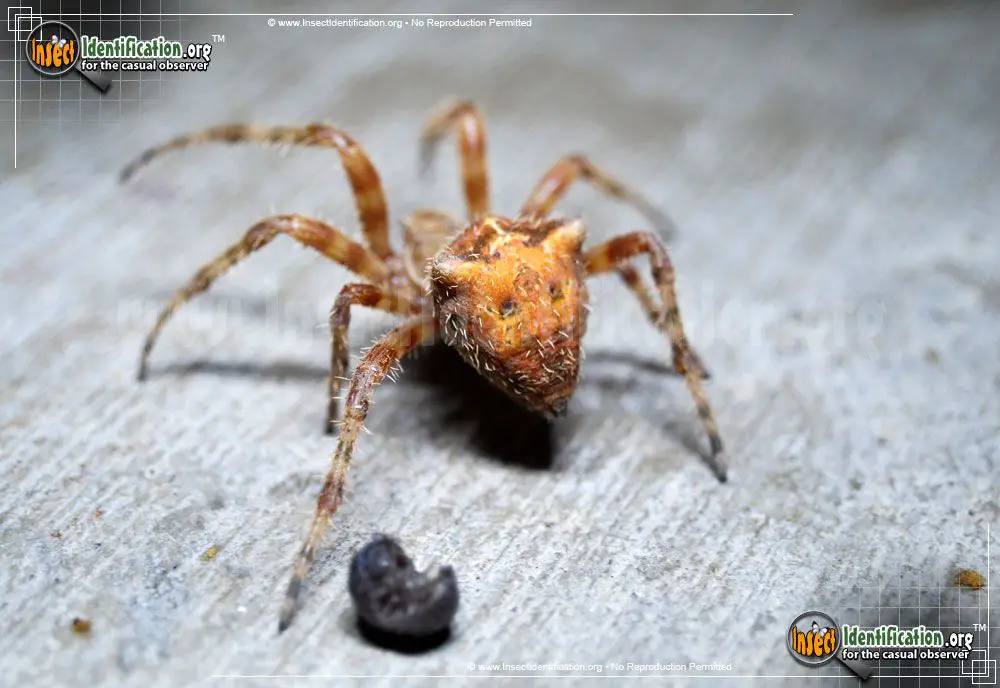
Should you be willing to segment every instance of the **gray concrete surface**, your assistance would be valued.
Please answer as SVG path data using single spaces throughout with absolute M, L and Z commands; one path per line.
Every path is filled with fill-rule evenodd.
M 783 644 L 788 625 L 798 612 L 817 607 L 847 618 L 964 627 L 987 622 L 987 591 L 959 591 L 950 582 L 956 566 L 989 572 L 987 528 L 998 529 L 1000 174 L 999 8 L 993 3 L 783 3 L 791 18 L 535 18 L 530 30 L 268 30 L 264 17 L 190 19 L 184 37 L 226 34 L 207 73 L 144 87 L 143 103 L 104 104 L 104 124 L 21 122 L 17 171 L 12 173 L 13 135 L 1 136 L 3 217 L 0 511 L 0 683 L 7 685 L 291 685 L 316 677 L 410 677 L 411 684 L 436 685 L 442 676 L 515 678 L 469 665 L 492 662 L 601 664 L 712 663 L 732 664 L 728 672 L 674 671 L 676 685 L 800 684 L 818 674 L 853 684 L 836 665 L 817 672 L 793 663 Z M 293 123 L 332 119 L 363 141 L 382 173 L 396 221 L 420 205 L 461 210 L 452 147 L 441 157 L 432 183 L 417 182 L 415 138 L 425 112 L 447 94 L 472 97 L 488 112 L 495 206 L 512 213 L 547 165 L 564 152 L 583 150 L 673 214 L 681 230 L 671 245 L 688 332 L 715 374 L 708 389 L 730 450 L 731 481 L 721 486 L 699 458 L 702 437 L 683 383 L 658 369 L 668 351 L 627 293 L 613 279 L 597 282 L 583 378 L 568 415 L 549 432 L 488 393 L 447 358 L 424 352 L 398 383 L 380 389 L 351 473 L 347 497 L 316 563 L 296 625 L 277 637 L 277 608 L 334 442 L 320 434 L 328 347 L 326 311 L 348 274 L 285 241 L 250 260 L 184 311 L 165 331 L 147 384 L 134 381 L 138 348 L 159 307 L 199 266 L 269 212 L 321 214 L 357 233 L 347 188 L 333 155 L 210 148 L 166 158 L 125 189 L 116 185 L 117 169 L 144 147 L 186 130 L 230 120 Z M 368 646 L 353 627 L 345 577 L 352 552 L 376 530 L 395 534 L 422 565 L 454 563 L 464 595 L 452 641 L 428 655 L 405 656 Z M 593 241 L 643 226 L 635 213 L 578 188 L 560 209 L 586 217 Z M 359 312 L 352 336 L 356 356 L 392 319 Z M 69 631 L 74 615 L 94 621 L 89 638 Z M 997 594 L 992 594 L 992 644 L 997 645 Z M 286 679 L 212 679 L 237 673 Z

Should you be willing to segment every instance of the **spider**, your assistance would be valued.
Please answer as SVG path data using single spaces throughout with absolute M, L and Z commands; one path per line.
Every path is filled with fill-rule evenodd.
M 146 379 L 149 355 L 165 323 L 182 304 L 205 290 L 227 270 L 283 233 L 344 267 L 365 280 L 344 286 L 334 301 L 330 317 L 332 352 L 325 431 L 331 435 L 338 426 L 338 401 L 348 367 L 348 330 L 352 306 L 363 306 L 402 316 L 405 320 L 375 342 L 358 363 L 347 388 L 338 444 L 331 458 L 309 530 L 295 559 L 279 619 L 279 633 L 289 628 L 302 587 L 325 530 L 342 501 L 349 465 L 375 389 L 416 347 L 442 340 L 488 380 L 522 405 L 550 420 L 563 415 L 577 384 L 583 337 L 589 312 L 586 278 L 615 272 L 638 299 L 650 321 L 665 335 L 672 349 L 673 367 L 686 381 L 710 444 L 710 462 L 720 480 L 726 480 L 723 444 L 701 383 L 709 373 L 686 339 L 675 293 L 674 268 L 658 235 L 643 231 L 627 233 L 585 250 L 585 227 L 579 219 L 551 219 L 551 210 L 575 180 L 586 180 L 607 195 L 634 207 L 659 228 L 670 232 L 673 223 L 638 195 L 578 153 L 560 158 L 542 177 L 514 218 L 491 213 L 484 115 L 474 103 L 462 100 L 445 102 L 429 114 L 421 136 L 421 171 L 428 170 L 440 142 L 451 133 L 456 135 L 467 216 L 465 223 L 440 210 L 418 209 L 403 222 L 405 250 L 401 256 L 390 244 L 387 206 L 379 175 L 363 148 L 341 129 L 321 124 L 295 126 L 222 125 L 187 134 L 145 151 L 122 171 L 123 182 L 160 154 L 210 142 L 253 142 L 336 149 L 352 188 L 365 242 L 352 241 L 341 230 L 315 218 L 296 214 L 279 215 L 256 222 L 244 237 L 198 271 L 161 312 L 143 345 L 137 378 Z M 659 300 L 630 262 L 647 255 Z

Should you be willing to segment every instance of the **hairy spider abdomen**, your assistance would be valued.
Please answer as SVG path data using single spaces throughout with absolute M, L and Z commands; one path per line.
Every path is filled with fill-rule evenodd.
M 587 301 L 585 270 L 580 251 L 585 235 L 581 222 L 566 220 L 511 219 L 489 216 L 472 224 L 434 258 L 431 267 L 432 294 L 443 340 L 456 349 L 479 373 L 523 404 L 549 418 L 562 414 L 576 386 L 579 371 L 580 341 L 586 329 Z

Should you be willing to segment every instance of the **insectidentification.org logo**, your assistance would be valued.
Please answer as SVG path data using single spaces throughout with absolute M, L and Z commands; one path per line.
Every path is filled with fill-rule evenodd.
M 44 20 L 33 27 L 24 40 L 26 58 L 33 70 L 46 77 L 57 78 L 74 71 L 91 83 L 102 92 L 106 92 L 110 86 L 109 74 L 116 72 L 202 72 L 208 69 L 213 49 L 213 44 L 195 42 L 183 43 L 160 36 L 145 40 L 132 34 L 107 40 L 87 35 L 80 36 L 74 28 L 62 21 Z
M 974 636 L 973 632 L 952 632 L 947 635 L 939 630 L 928 629 L 924 626 L 908 627 L 901 627 L 894 625 L 883 625 L 872 628 L 866 628 L 856 625 L 843 625 L 843 656 L 848 659 L 859 659 L 869 661 L 894 660 L 967 660 L 973 651 Z
M 975 630 L 984 628 L 984 624 L 973 624 L 972 631 L 942 631 L 921 625 L 905 626 L 886 624 L 875 626 L 863 626 L 856 624 L 838 624 L 832 616 L 820 611 L 808 611 L 797 616 L 788 629 L 785 641 L 790 655 L 801 664 L 816 668 L 822 667 L 836 661 L 864 680 L 872 674 L 874 665 L 884 662 L 903 662 L 900 666 L 921 667 L 917 662 L 928 661 L 939 668 L 937 676 L 944 677 L 941 673 L 940 662 L 960 662 L 962 675 L 986 677 L 991 670 L 985 659 L 976 661 L 973 656 L 984 651 L 975 649 Z M 971 659 L 971 669 L 965 664 Z
M 86 70 L 117 71 L 206 71 L 209 65 L 213 46 L 208 43 L 191 43 L 185 44 L 159 36 L 145 41 L 136 36 L 124 36 L 106 40 L 84 35 L 81 39 L 81 67 Z

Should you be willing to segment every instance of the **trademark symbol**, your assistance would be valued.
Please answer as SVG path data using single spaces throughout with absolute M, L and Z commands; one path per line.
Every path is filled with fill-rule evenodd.
M 225 43 L 225 35 L 223 34 L 212 34 L 212 39 L 213 43 Z

